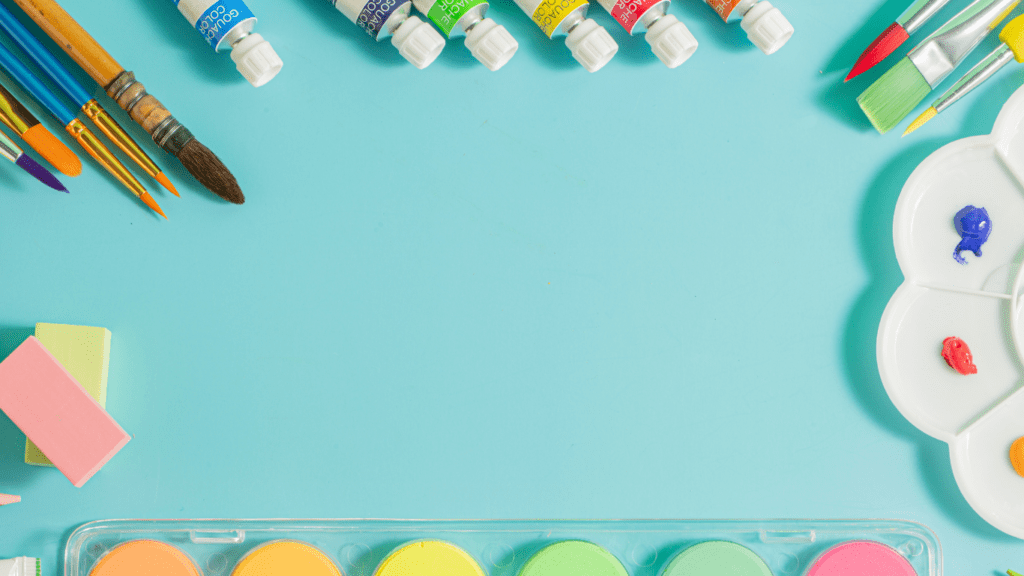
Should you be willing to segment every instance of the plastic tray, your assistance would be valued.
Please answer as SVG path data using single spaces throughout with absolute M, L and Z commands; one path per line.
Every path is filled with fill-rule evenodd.
M 397 546 L 413 541 L 427 539 L 446 540 L 464 549 L 477 560 L 489 576 L 514 576 L 531 555 L 550 543 L 572 539 L 586 540 L 604 547 L 621 561 L 631 576 L 655 576 L 676 553 L 701 541 L 724 540 L 741 544 L 759 554 L 777 576 L 801 575 L 821 553 L 838 544 L 853 540 L 869 540 L 888 545 L 906 558 L 920 576 L 941 576 L 941 549 L 934 532 L 921 524 L 897 520 L 469 520 L 334 520 L 113 520 L 92 522 L 79 527 L 69 538 L 65 551 L 64 570 L 65 576 L 86 576 L 101 556 L 120 543 L 140 539 L 153 539 L 172 544 L 188 554 L 207 576 L 227 575 L 246 553 L 263 543 L 283 539 L 298 540 L 317 546 L 333 560 L 346 576 L 371 576 L 380 561 Z
M 949 444 L 953 473 L 964 497 L 985 520 L 1008 534 L 1024 539 L 1024 479 L 1015 472 L 1009 460 L 1009 446 L 1024 433 L 1024 404 L 1021 331 L 1022 257 L 1024 234 L 1024 88 L 1010 98 L 998 116 L 992 134 L 958 140 L 936 151 L 921 163 L 905 184 L 896 206 L 893 231 L 896 256 L 906 279 L 890 300 L 881 321 L 877 341 L 877 355 L 881 379 L 890 398 L 905 417 L 922 431 Z M 966 265 L 955 262 L 952 253 L 960 238 L 954 227 L 953 216 L 967 205 L 986 208 L 991 218 L 991 234 L 979 257 L 965 251 Z M 947 366 L 940 354 L 943 339 L 952 335 L 963 339 L 971 350 L 978 374 L 963 376 Z

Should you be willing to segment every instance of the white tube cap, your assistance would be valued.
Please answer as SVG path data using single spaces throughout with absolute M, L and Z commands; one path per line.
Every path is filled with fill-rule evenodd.
M 499 25 L 489 18 L 485 18 L 474 26 L 467 35 L 465 42 L 466 47 L 470 49 L 472 55 L 490 70 L 495 71 L 499 69 L 509 61 L 518 49 L 518 43 L 507 31 L 503 26 Z
M 657 20 L 648 30 L 645 37 L 655 55 L 669 68 L 675 68 L 691 57 L 698 47 L 698 42 L 685 25 L 673 15 L 665 15 Z
M 432 63 L 440 54 L 445 44 L 445 40 L 433 27 L 414 16 L 409 16 L 395 31 L 391 39 L 392 44 L 396 47 L 402 56 L 419 69 L 423 69 Z
M 588 72 L 595 72 L 605 66 L 617 52 L 618 46 L 606 30 L 592 19 L 588 18 L 576 26 L 566 37 L 565 44 L 570 49 L 573 56 Z
M 741 22 L 741 26 L 747 33 L 749 40 L 768 55 L 772 54 L 785 45 L 794 32 L 794 28 L 778 9 L 773 7 L 769 1 L 761 1 L 753 6 L 744 16 Z
M 259 33 L 251 33 L 233 46 L 231 56 L 236 65 L 237 70 L 255 87 L 259 87 L 267 83 L 279 73 L 283 66 L 283 62 L 268 42 L 264 40 Z

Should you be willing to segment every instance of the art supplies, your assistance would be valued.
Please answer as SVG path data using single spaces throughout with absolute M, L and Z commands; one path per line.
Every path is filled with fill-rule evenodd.
M 0 44 L 0 68 L 15 80 L 50 112 L 88 153 L 127 188 L 150 208 L 162 216 L 166 217 L 161 208 L 141 184 L 96 136 L 92 134 L 80 120 L 23 64 L 2 44 Z
M 794 33 L 794 28 L 781 12 L 766 0 L 702 0 L 716 11 L 726 23 L 739 19 L 741 27 L 747 34 L 749 40 L 767 55 L 773 54 L 787 43 Z
M 123 430 L 35 337 L 31 336 L 0 364 L 0 408 L 76 487 L 81 487 L 115 454 L 131 439 Z
M 90 522 L 79 527 L 68 537 L 63 557 L 66 576 L 135 576 L 143 565 L 152 576 L 197 576 L 202 573 L 236 576 L 337 576 L 341 574 L 382 576 L 704 576 L 726 574 L 737 576 L 802 575 L 819 565 L 813 576 L 941 576 L 941 554 L 938 540 L 928 528 L 912 522 L 892 520 L 723 520 L 113 520 Z M 864 562 L 884 560 L 894 565 L 910 566 L 911 572 L 871 573 L 827 569 L 832 558 L 842 560 L 849 551 L 862 553 Z M 737 564 L 754 572 L 692 572 L 695 568 Z
M 22 151 L 7 135 L 0 131 L 0 156 L 9 160 L 41 182 L 49 187 L 59 191 L 68 192 L 66 188 L 47 170 Z
M 589 7 L 588 0 L 515 0 L 517 5 L 534 21 L 549 38 L 565 34 L 565 43 L 576 60 L 589 72 L 595 72 L 608 63 L 618 50 L 618 46 L 605 29 L 593 20 L 586 17 Z
M 878 328 L 877 353 L 879 373 L 887 394 L 905 418 L 928 435 L 948 443 L 953 475 L 966 500 L 982 518 L 1008 534 L 1024 539 L 1024 506 L 1019 504 L 1024 485 L 1013 446 L 1024 434 L 1024 389 L 1019 385 L 1024 375 L 1024 331 L 1020 321 L 1024 308 L 1024 267 L 1019 266 L 1019 255 L 1024 243 L 1024 197 L 1020 194 L 1024 177 L 1024 87 L 1006 102 L 990 135 L 962 139 L 942 147 L 922 162 L 908 179 L 898 199 L 893 218 L 893 237 L 896 256 L 905 279 L 888 303 Z M 966 252 L 967 266 L 956 261 L 949 250 L 961 240 L 954 219 L 965 206 L 984 207 L 993 223 L 981 258 Z M 969 345 L 953 349 L 952 367 L 943 356 L 944 343 L 952 336 Z
M 844 81 L 848 81 L 871 69 L 892 53 L 936 14 L 950 0 L 916 0 L 897 20 L 883 31 L 862 53 Z
M 0 576 L 38 576 L 41 572 L 41 562 L 39 558 L 20 557 L 15 559 L 0 560 Z
M 633 35 L 646 30 L 645 38 L 656 56 L 669 68 L 677 67 L 687 60 L 697 49 L 698 43 L 687 27 L 673 15 L 666 14 L 671 0 L 597 0 L 629 34 Z
M 53 0 L 14 0 L 18 5 L 80 66 L 148 133 L 160 147 L 180 160 L 187 170 L 201 183 L 220 197 L 237 204 L 244 203 L 244 196 L 234 177 L 217 157 L 194 137 L 160 102 L 146 92 L 144 86 L 136 81 L 133 73 L 125 70 Z
M 38 153 L 53 166 L 66 175 L 74 177 L 80 175 L 82 170 L 82 165 L 78 157 L 37 120 L 35 116 L 16 99 L 7 89 L 0 85 L 0 121 L 16 133 Z
M 460 35 L 465 35 L 465 44 L 475 58 L 492 71 L 498 70 L 510 60 L 518 48 L 518 43 L 507 31 L 504 27 L 485 17 L 489 4 L 486 0 L 413 0 L 415 7 L 432 21 L 448 39 Z
M 893 128 L 915 108 L 942 80 L 946 78 L 973 49 L 1016 7 L 1020 0 L 977 0 L 927 38 L 858 97 L 858 103 L 871 122 L 879 132 L 884 134 Z
M 391 42 L 405 59 L 419 69 L 423 69 L 432 63 L 440 54 L 446 41 L 430 26 L 411 14 L 412 0 L 327 0 L 350 20 L 365 30 L 370 37 L 378 41 L 391 37 Z
M 106 408 L 107 386 L 111 332 L 105 328 L 41 323 L 37 323 L 35 329 L 35 337 L 102 408 Z M 26 439 L 25 463 L 43 466 L 54 466 L 31 440 Z
M 0 29 L 28 55 L 64 93 L 70 100 L 84 112 L 109 139 L 151 176 L 177 196 L 177 191 L 164 174 L 141 148 L 110 116 L 77 80 L 14 16 L 7 8 L 0 4 Z
M 0 506 L 3 506 L 11 504 L 21 502 L 21 497 L 16 495 L 0 494 Z M 0 569 L 0 575 L 3 575 L 2 569 Z
M 971 91 L 980 85 L 1011 61 L 1024 62 L 1024 14 L 1013 19 L 1004 27 L 999 36 L 1002 44 L 994 50 L 959 80 L 916 119 L 909 126 L 904 133 L 904 136 L 916 130 Z
M 263 86 L 277 75 L 283 67 L 283 62 L 270 44 L 259 34 L 253 32 L 257 19 L 243 0 L 172 0 L 185 18 L 204 38 L 215 51 L 230 49 L 232 58 L 240 74 L 255 87 Z

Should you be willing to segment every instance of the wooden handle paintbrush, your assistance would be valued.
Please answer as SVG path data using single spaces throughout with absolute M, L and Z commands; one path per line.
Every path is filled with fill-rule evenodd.
M 180 160 L 185 167 L 200 183 L 224 199 L 237 204 L 244 203 L 244 196 L 234 177 L 221 161 L 184 126 L 154 97 L 148 94 L 142 84 L 136 81 L 133 73 L 125 70 L 72 18 L 53 0 L 14 0 L 40 27 L 130 115 L 132 119 L 146 130 L 160 147 Z

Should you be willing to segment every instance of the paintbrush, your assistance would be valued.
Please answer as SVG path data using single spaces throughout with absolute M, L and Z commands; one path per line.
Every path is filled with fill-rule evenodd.
M 867 89 L 857 99 L 858 103 L 876 129 L 883 134 L 894 127 L 914 109 L 943 79 L 947 77 L 968 54 L 1016 7 L 1020 0 L 977 0 L 927 38 Z
M 59 191 L 68 192 L 66 188 L 47 170 L 22 151 L 6 134 L 0 131 L 0 155 L 13 162 L 41 182 L 54 189 Z
M 70 73 L 25 27 L 7 8 L 0 4 L 0 28 L 45 72 L 52 82 L 58 86 L 72 102 L 82 110 L 106 136 L 147 173 L 175 195 L 179 195 L 170 181 L 134 140 L 128 135 Z
M 73 19 L 53 0 L 14 0 L 29 16 L 131 116 L 134 121 L 144 128 L 161 148 L 179 159 L 188 171 L 203 185 L 226 200 L 239 204 L 244 203 L 244 196 L 234 177 L 221 161 L 185 127 L 154 97 L 146 92 L 144 86 L 135 80 L 134 74 L 121 66 Z
M 981 84 L 993 75 L 1000 69 L 1014 59 L 1018 62 L 1024 62 L 1024 14 L 1013 19 L 1004 27 L 999 36 L 1002 44 L 987 56 L 965 75 L 923 113 L 909 125 L 903 135 L 905 136 L 916 130 Z
M 62 173 L 74 177 L 80 175 L 82 171 L 82 164 L 78 157 L 31 114 L 7 89 L 0 85 L 0 121 L 16 133 L 39 154 Z
M 918 30 L 949 2 L 949 0 L 916 0 L 899 18 L 882 32 L 865 50 L 858 59 L 844 82 L 848 81 L 872 68 L 891 54 L 900 46 L 909 39 L 909 36 Z
M 66 130 L 85 150 L 134 194 L 148 206 L 162 216 L 166 216 L 152 197 L 127 169 L 88 129 L 42 82 L 0 42 L 0 67 L 38 101 L 59 121 L 64 125 Z
M 1022 576 L 1022 575 L 1017 573 L 1017 572 L 1011 570 L 1007 570 L 1007 574 L 1010 576 Z

